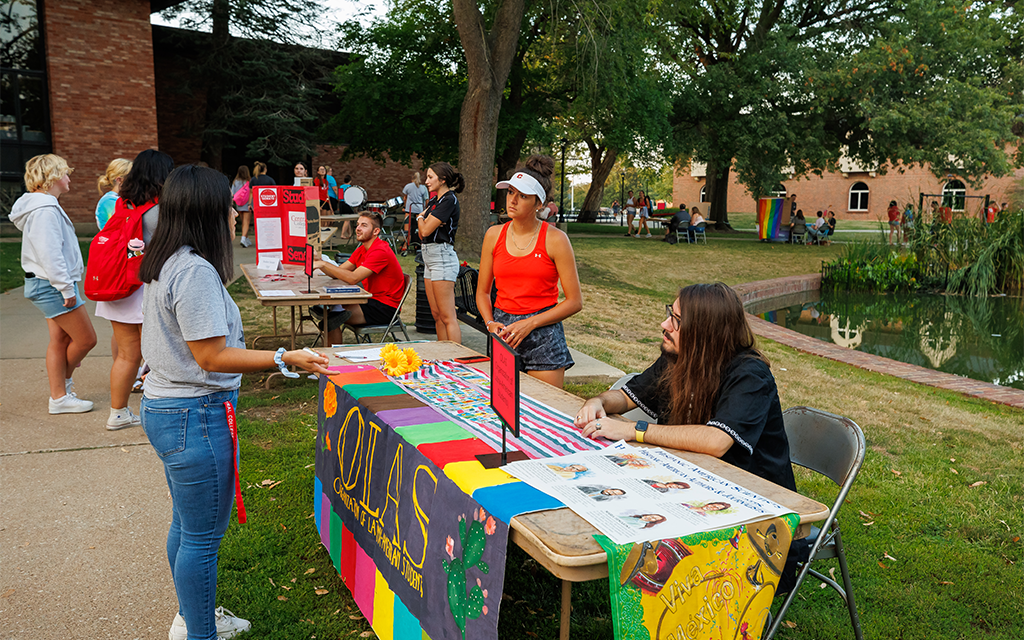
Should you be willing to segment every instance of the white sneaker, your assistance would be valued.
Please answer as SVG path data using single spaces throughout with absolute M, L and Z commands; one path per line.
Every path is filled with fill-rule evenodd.
M 74 383 L 73 378 L 66 378 L 65 383 L 65 388 L 66 394 L 77 397 L 77 395 L 75 391 L 75 387 Z
M 49 399 L 49 414 L 78 413 L 83 413 L 91 411 L 94 406 L 92 402 L 80 399 L 73 392 L 67 394 L 56 400 L 52 398 Z
M 648 233 L 646 235 L 647 238 L 651 238 L 652 236 L 652 234 Z
M 237 634 L 250 630 L 251 625 L 249 621 L 239 618 L 229 611 L 219 606 L 215 611 L 218 639 L 226 639 L 234 638 Z M 180 613 L 176 614 L 168 635 L 169 640 L 187 640 L 187 628 L 184 620 Z
M 106 429 L 112 431 L 135 426 L 141 426 L 141 419 L 138 415 L 134 414 L 130 407 L 126 407 L 122 409 L 111 409 L 109 418 L 106 424 Z
M 246 237 L 248 236 L 243 236 L 240 240 L 240 245 L 243 247 L 247 248 L 252 246 L 252 245 L 251 241 Z

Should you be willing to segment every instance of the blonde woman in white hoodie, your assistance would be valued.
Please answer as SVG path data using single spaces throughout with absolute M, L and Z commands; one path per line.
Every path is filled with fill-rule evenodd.
M 63 158 L 52 153 L 33 157 L 26 164 L 25 182 L 28 193 L 22 195 L 13 206 L 10 219 L 23 234 L 21 265 L 26 274 L 25 295 L 43 314 L 47 322 L 50 340 L 45 358 L 50 390 L 49 414 L 89 412 L 93 407 L 92 402 L 78 398 L 73 389 L 72 373 L 98 341 L 92 323 L 83 305 L 84 301 L 79 286 L 84 274 L 84 263 L 73 224 L 58 202 L 58 197 L 69 191 L 71 169 Z

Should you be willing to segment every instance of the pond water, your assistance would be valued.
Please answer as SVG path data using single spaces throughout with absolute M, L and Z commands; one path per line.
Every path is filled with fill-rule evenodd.
M 949 373 L 1024 390 L 1024 298 L 1002 297 L 978 298 L 916 294 L 874 294 L 824 291 L 802 294 L 798 297 L 766 301 L 767 308 L 747 310 L 773 323 L 845 347 Z

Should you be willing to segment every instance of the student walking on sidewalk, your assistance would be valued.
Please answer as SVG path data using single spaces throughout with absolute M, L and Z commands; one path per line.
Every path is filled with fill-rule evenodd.
M 46 355 L 46 366 L 50 390 L 49 414 L 80 413 L 91 411 L 94 403 L 76 397 L 72 374 L 98 340 L 86 310 L 79 286 L 84 274 L 84 264 L 73 223 L 57 201 L 59 197 L 70 190 L 72 169 L 62 157 L 52 154 L 33 157 L 26 163 L 25 182 L 28 193 L 23 194 L 13 205 L 10 219 L 23 234 L 21 265 L 25 273 L 25 295 L 46 317 L 50 337 Z

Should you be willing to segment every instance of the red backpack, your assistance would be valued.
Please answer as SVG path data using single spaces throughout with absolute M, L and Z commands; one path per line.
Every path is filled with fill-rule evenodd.
M 120 198 L 116 201 L 115 210 L 98 235 L 91 241 L 84 285 L 84 291 L 87 298 L 94 301 L 110 301 L 123 299 L 135 292 L 142 284 L 138 277 L 138 272 L 144 253 L 145 245 L 143 241 L 142 220 L 144 213 L 157 204 L 158 198 L 139 207 L 132 207 Z

